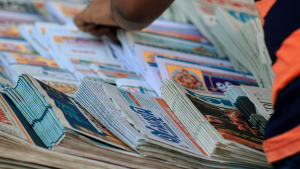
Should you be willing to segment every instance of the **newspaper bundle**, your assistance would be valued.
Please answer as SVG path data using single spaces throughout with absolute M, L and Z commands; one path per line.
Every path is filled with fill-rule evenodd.
M 37 145 L 59 152 L 110 163 L 121 166 L 137 168 L 142 165 L 151 168 L 176 168 L 176 165 L 169 164 L 162 161 L 151 158 L 144 158 L 135 152 L 122 141 L 115 136 L 94 117 L 72 98 L 58 91 L 28 75 L 23 74 L 19 79 L 17 85 L 13 88 L 9 88 L 5 89 L 6 97 L 3 93 L 0 98 L 3 102 L 2 106 L 8 118 L 3 118 L 3 123 L 13 123 L 16 127 L 9 126 L 9 128 L 2 124 L 1 128 L 8 128 L 3 130 L 31 143 Z M 10 107 L 4 107 L 10 101 Z M 129 161 L 135 161 L 135 163 L 127 162 Z M 19 113 L 16 108 L 20 109 Z M 22 119 L 22 123 L 18 122 Z M 17 107 L 11 107 L 15 105 Z
M 197 125 L 190 121 L 186 121 L 189 117 L 193 116 L 192 111 L 193 108 L 191 104 L 177 102 L 181 98 L 179 94 L 175 98 L 168 95 L 163 99 L 152 96 L 135 93 L 103 83 L 83 80 L 78 91 L 75 95 L 75 99 L 85 108 L 98 120 L 124 142 L 132 148 L 144 156 L 154 157 L 163 160 L 191 167 L 218 168 L 222 166 L 226 168 L 233 168 L 241 166 L 246 168 L 257 167 L 269 167 L 261 147 L 262 137 L 258 131 L 248 126 L 247 130 L 252 130 L 247 134 L 252 134 L 250 140 L 245 140 L 239 137 L 234 137 L 235 141 L 240 141 L 242 144 L 227 140 L 212 126 L 208 126 L 208 121 L 196 121 Z M 229 100 L 226 100 L 232 107 L 226 107 L 229 113 L 233 113 L 238 114 L 238 110 L 234 109 Z M 177 115 L 178 110 L 173 109 L 174 105 L 180 106 L 186 108 L 186 110 Z M 229 136 L 231 129 L 222 131 Z M 223 113 L 217 108 L 215 113 Z M 198 131 L 191 130 L 190 128 L 197 128 L 198 125 Z M 168 91 L 174 93 L 178 91 L 174 90 Z M 207 134 L 202 136 L 201 131 Z M 226 99 L 225 95 L 220 98 Z M 200 120 L 198 116 L 196 120 Z M 242 145 L 243 143 L 248 146 Z M 214 120 L 212 116 L 211 120 Z
M 274 79 L 274 74 L 271 68 L 271 61 L 268 52 L 265 47 L 263 31 L 257 10 L 253 0 L 232 0 L 220 1 L 214 0 L 210 1 L 206 0 L 193 0 L 188 2 L 182 1 L 177 2 L 195 26 L 197 26 L 204 36 L 208 38 L 214 45 L 219 55 L 228 57 L 234 66 L 234 69 L 245 72 L 251 72 L 255 77 L 260 87 L 265 87 L 270 88 Z
M 266 159 L 262 147 L 263 135 L 247 121 L 243 115 L 236 109 L 226 97 L 217 95 L 198 93 L 194 92 L 183 87 L 179 84 L 173 81 L 167 81 L 162 88 L 162 97 L 170 107 L 176 116 L 180 120 L 197 144 L 199 144 L 207 155 L 224 159 L 230 159 L 250 164 L 254 162 L 258 165 L 267 166 Z
M 246 86 L 230 86 L 224 94 L 228 97 L 232 104 L 234 104 L 244 115 L 253 125 L 261 131 L 261 133 L 264 133 L 265 128 L 267 120 L 270 119 L 271 115 L 274 113 L 274 109 L 272 105 L 271 89 Z
M 264 36 L 253 0 L 192 0 L 188 1 L 176 0 L 160 17 L 147 27 L 139 31 L 118 30 L 117 35 L 121 43 L 104 36 L 96 37 L 79 30 L 74 23 L 74 18 L 88 6 L 89 0 L 0 0 L 0 85 L 5 93 L 0 93 L 0 148 L 2 153 L 0 157 L 0 167 L 9 168 L 171 168 L 270 168 L 261 147 L 265 123 L 273 111 L 269 96 L 256 87 L 236 87 L 240 85 L 270 87 L 274 78 L 270 58 L 264 43 Z M 117 84 L 117 88 L 106 83 Z

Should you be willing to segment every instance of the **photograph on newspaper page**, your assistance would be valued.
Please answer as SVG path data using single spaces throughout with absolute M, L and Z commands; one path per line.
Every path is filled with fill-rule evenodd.
M 262 147 L 263 135 L 257 129 L 253 127 L 239 110 L 233 109 L 228 109 L 211 104 L 204 101 L 198 98 L 192 96 L 188 94 L 185 94 L 188 98 L 199 111 L 203 115 L 204 115 L 207 120 L 224 138 L 224 139 L 236 142 L 256 149 L 262 151 Z

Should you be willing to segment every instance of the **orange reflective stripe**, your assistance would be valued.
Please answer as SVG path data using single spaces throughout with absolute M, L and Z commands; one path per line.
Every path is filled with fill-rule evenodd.
M 263 27 L 264 25 L 265 20 L 264 19 L 266 15 L 267 15 L 269 11 L 275 3 L 277 1 L 275 0 L 261 0 L 256 2 L 256 6 L 259 12 L 262 25 Z
M 272 89 L 272 94 L 273 104 L 275 104 L 277 96 L 278 96 L 279 92 L 283 89 L 291 82 L 300 75 L 300 46 L 299 48 L 300 42 L 300 29 L 298 29 L 292 33 L 288 38 L 284 40 L 281 46 L 277 52 L 276 53 L 277 60 L 273 66 L 272 67 L 275 74 L 275 77 Z
M 267 156 L 268 161 L 269 163 L 273 163 L 280 160 L 300 152 L 300 134 L 299 136 L 300 130 L 300 125 L 298 125 L 298 126 L 284 133 L 274 137 L 268 139 L 263 142 L 264 150 Z

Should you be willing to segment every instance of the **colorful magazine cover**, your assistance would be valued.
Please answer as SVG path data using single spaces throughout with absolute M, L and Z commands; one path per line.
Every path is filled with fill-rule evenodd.
M 234 85 L 243 85 L 258 86 L 254 77 L 250 74 L 243 73 L 234 71 L 231 69 L 227 69 L 203 64 L 199 64 L 180 60 L 173 59 L 157 56 L 157 60 L 158 66 L 162 76 L 163 81 L 167 80 L 174 80 L 179 83 L 188 88 L 193 90 L 198 91 L 209 93 L 222 94 L 226 91 L 229 86 Z
M 262 151 L 262 144 L 264 136 L 254 127 L 253 127 L 239 110 L 221 107 L 205 102 L 198 98 L 188 94 L 186 95 L 189 99 L 199 111 L 216 130 L 227 140 L 233 141 L 242 144 L 256 149 Z

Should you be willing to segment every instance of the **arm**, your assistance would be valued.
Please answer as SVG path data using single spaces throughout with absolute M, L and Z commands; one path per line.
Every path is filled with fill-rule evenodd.
M 117 24 L 121 27 L 125 29 L 133 30 L 136 29 L 141 29 L 149 25 L 150 24 L 157 18 L 170 6 L 173 1 L 174 0 L 111 0 L 112 2 L 112 11 L 113 17 Z
M 93 0 L 85 10 L 75 18 L 75 22 L 78 27 L 83 31 L 87 31 L 91 33 L 96 35 L 100 35 L 104 33 L 108 33 L 112 27 L 119 27 L 131 30 L 135 30 L 143 28 L 147 26 L 163 13 L 166 8 L 174 1 L 172 0 Z

